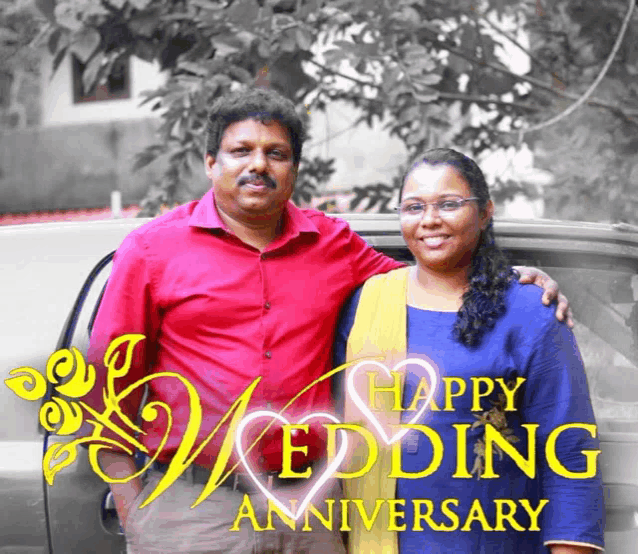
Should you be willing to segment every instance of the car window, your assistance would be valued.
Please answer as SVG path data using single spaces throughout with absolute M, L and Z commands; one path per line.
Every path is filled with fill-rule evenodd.
M 637 432 L 638 426 L 638 275 L 618 269 L 556 268 L 543 268 L 558 281 L 561 288 L 570 300 L 576 324 L 574 330 L 587 374 L 595 414 L 601 431 Z
M 72 345 L 85 354 L 88 348 L 90 333 L 103 292 L 111 270 L 113 253 L 109 253 L 93 269 L 85 281 L 80 291 L 62 332 L 58 348 L 67 348 Z

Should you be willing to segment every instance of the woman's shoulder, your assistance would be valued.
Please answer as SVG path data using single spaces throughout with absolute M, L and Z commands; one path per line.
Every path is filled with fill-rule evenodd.
M 539 333 L 542 332 L 555 323 L 560 324 L 555 316 L 556 304 L 553 303 L 547 306 L 542 303 L 543 289 L 535 285 L 529 284 L 522 284 L 515 280 L 510 286 L 507 295 L 507 306 L 506 319 L 524 324 L 526 328 L 530 331 L 537 329 Z
M 408 277 L 410 269 L 410 266 L 405 266 L 396 268 L 384 273 L 377 274 L 370 277 L 364 282 L 363 286 L 373 286 L 376 284 L 388 284 L 392 282 L 398 282 L 405 281 Z

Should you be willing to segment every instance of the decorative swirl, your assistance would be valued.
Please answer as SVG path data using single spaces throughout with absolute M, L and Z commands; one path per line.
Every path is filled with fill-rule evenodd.
M 47 388 L 47 383 L 44 377 L 36 370 L 30 367 L 20 367 L 9 371 L 9 375 L 15 375 L 15 377 L 5 379 L 5 383 L 16 395 L 25 400 L 32 401 L 40 400 L 45 396 Z
M 80 429 L 83 421 L 83 416 L 80 406 L 75 402 L 68 402 L 55 396 L 51 401 L 46 402 L 40 409 L 39 417 L 41 425 L 48 431 L 63 436 L 75 433 Z M 59 427 L 56 430 L 58 423 Z
M 63 395 L 74 398 L 79 398 L 87 394 L 94 387 L 96 380 L 96 374 L 94 366 L 90 364 L 87 366 L 81 352 L 76 348 L 72 346 L 71 350 L 67 349 L 62 349 L 55 352 L 50 356 L 47 362 L 46 375 L 49 382 L 53 384 L 59 384 L 58 378 L 63 379 L 70 376 L 72 377 L 65 383 L 55 387 L 58 392 Z
M 131 366 L 133 353 L 135 347 L 138 342 L 145 339 L 145 336 L 140 334 L 126 334 L 114 339 L 110 344 L 104 356 L 104 364 L 108 369 L 109 385 L 111 385 L 114 379 L 125 376 L 128 372 Z M 119 367 L 115 367 L 121 354 L 117 350 L 123 343 L 128 343 L 123 364 Z M 115 396 L 114 391 L 109 390 L 110 396 Z
M 50 486 L 53 485 L 55 474 L 64 468 L 72 464 L 77 459 L 77 451 L 73 440 L 73 442 L 65 444 L 59 443 L 53 444 L 47 449 L 43 458 L 43 473 L 46 481 Z M 66 457 L 59 460 L 58 459 L 66 453 Z M 56 462 L 52 468 L 51 466 L 51 462 Z
M 86 437 L 74 440 L 68 443 L 55 443 L 49 446 L 44 455 L 42 464 L 44 477 L 49 486 L 53 485 L 55 476 L 58 472 L 74 463 L 77 458 L 77 448 L 80 444 L 90 442 L 91 438 Z M 117 442 L 104 438 L 104 442 L 119 446 Z M 66 457 L 58 461 L 59 457 L 66 454 Z M 55 462 L 52 467 L 52 462 Z

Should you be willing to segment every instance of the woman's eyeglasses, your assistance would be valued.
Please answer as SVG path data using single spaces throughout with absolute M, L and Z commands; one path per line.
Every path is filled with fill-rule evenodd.
M 434 202 L 412 202 L 406 203 L 395 209 L 399 212 L 400 217 L 405 218 L 421 218 L 425 213 L 429 205 L 433 206 L 435 210 L 441 217 L 450 216 L 459 210 L 467 203 L 471 201 L 479 201 L 478 197 L 471 197 L 469 198 L 448 198 Z

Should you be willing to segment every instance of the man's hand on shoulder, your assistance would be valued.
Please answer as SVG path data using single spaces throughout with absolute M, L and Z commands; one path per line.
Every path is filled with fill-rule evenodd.
M 540 287 L 544 290 L 542 301 L 544 305 L 550 305 L 552 302 L 557 301 L 556 315 L 557 320 L 566 322 L 569 327 L 573 329 L 574 323 L 568 300 L 560 291 L 557 282 L 553 280 L 550 276 L 538 268 L 523 266 L 515 266 L 514 269 L 516 269 L 520 275 L 519 282 L 522 284 L 533 284 Z

